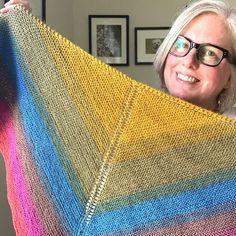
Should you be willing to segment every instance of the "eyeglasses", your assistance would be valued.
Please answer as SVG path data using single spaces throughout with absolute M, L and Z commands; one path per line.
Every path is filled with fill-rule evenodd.
M 179 35 L 176 40 L 172 46 L 170 50 L 170 54 L 175 56 L 178 57 L 183 57 L 187 55 L 190 51 L 192 48 L 196 48 L 197 52 L 197 58 L 202 64 L 213 67 L 218 66 L 224 58 L 228 58 L 227 59 L 231 65 L 232 64 L 236 65 L 236 58 L 230 55 L 229 51 L 225 49 L 218 46 L 207 43 L 201 44 L 196 43 L 187 38 L 183 36 Z

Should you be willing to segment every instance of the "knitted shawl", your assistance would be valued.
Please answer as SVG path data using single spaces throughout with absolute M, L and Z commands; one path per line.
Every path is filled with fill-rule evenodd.
M 0 17 L 0 150 L 5 162 L 7 176 L 8 198 L 11 209 L 14 226 L 17 236 L 53 236 L 68 235 L 73 236 L 86 235 L 161 235 L 165 236 L 176 235 L 209 235 L 215 236 L 236 235 L 236 121 L 200 108 L 163 93 L 131 79 L 117 70 L 103 63 L 79 48 L 18 6 Z

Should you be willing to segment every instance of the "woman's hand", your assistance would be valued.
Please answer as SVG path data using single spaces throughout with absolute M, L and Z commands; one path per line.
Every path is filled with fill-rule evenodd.
M 8 1 L 8 2 L 4 4 L 4 9 L 3 7 L 0 11 L 0 13 L 5 13 L 9 11 L 9 9 L 13 8 L 16 4 L 20 4 L 23 5 L 26 10 L 31 11 L 31 8 L 29 2 L 26 0 L 12 0 Z

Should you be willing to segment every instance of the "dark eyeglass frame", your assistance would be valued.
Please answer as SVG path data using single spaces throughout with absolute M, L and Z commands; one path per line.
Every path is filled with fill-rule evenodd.
M 192 48 L 196 48 L 197 52 L 197 57 L 198 61 L 199 61 L 203 64 L 207 66 L 214 67 L 218 66 L 222 61 L 225 57 L 227 59 L 230 64 L 236 65 L 236 58 L 232 56 L 228 50 L 213 44 L 208 43 L 204 43 L 200 44 L 194 42 L 188 38 L 182 35 L 179 35 L 174 42 L 175 43 L 178 38 L 182 38 L 186 40 L 190 43 L 190 47 L 189 48 L 185 54 L 180 56 L 175 54 L 176 53 L 171 52 L 171 50 L 174 44 L 172 46 L 169 53 L 177 57 L 183 57 L 187 55 L 191 50 Z M 205 46 L 211 46 L 216 48 L 222 51 L 223 52 L 222 57 L 216 65 L 210 65 L 203 62 L 199 57 L 199 48 L 203 47 Z

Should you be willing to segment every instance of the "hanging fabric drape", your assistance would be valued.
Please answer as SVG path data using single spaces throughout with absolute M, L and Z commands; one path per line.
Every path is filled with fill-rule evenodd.
M 16 234 L 22 236 L 97 235 L 236 235 L 236 121 L 200 108 L 163 93 L 131 79 L 117 70 L 103 63 L 73 44 L 19 6 L 0 17 L 0 149 L 6 166 L 8 193 L 8 199 L 11 209 Z

